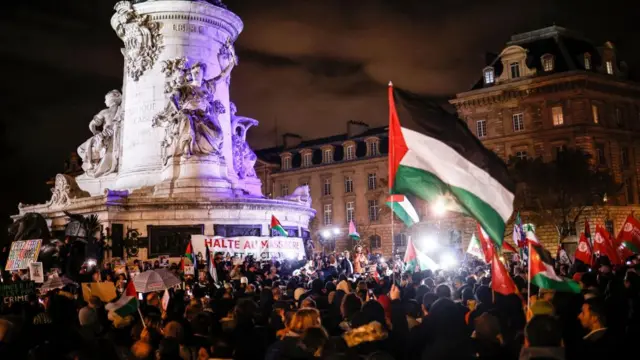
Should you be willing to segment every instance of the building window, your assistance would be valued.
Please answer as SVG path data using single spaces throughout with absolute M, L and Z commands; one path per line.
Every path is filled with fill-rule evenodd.
M 622 168 L 625 169 L 629 169 L 630 165 L 629 152 L 629 148 L 627 147 L 622 147 L 621 150 L 621 160 Z
M 368 190 L 375 190 L 377 187 L 377 180 L 376 173 L 369 173 L 368 176 Z
M 599 124 L 599 110 L 597 105 L 593 104 L 592 105 L 592 111 L 593 121 L 595 124 Z
M 353 191 L 353 181 L 351 177 L 345 177 L 345 193 L 352 193 Z
M 523 113 L 512 114 L 513 132 L 523 131 L 524 129 L 524 118 Z
M 323 215 L 324 225 L 331 225 L 332 223 L 332 205 L 330 204 L 325 204 L 324 207 L 324 211 Z
M 515 153 L 515 157 L 521 160 L 526 159 L 528 156 L 527 151 L 516 151 Z
M 369 156 L 377 156 L 378 154 L 378 142 L 374 140 L 368 142 L 368 152 Z
M 369 220 L 372 221 L 377 221 L 378 219 L 379 213 L 379 209 L 378 200 L 368 200 L 368 212 Z
M 399 233 L 401 234 L 395 234 L 394 237 L 394 244 L 395 248 L 403 248 L 407 246 L 407 235 L 403 233 Z
M 381 237 L 378 235 L 372 235 L 369 237 L 370 247 L 372 249 L 377 249 L 381 248 Z
M 302 166 L 305 167 L 311 167 L 312 165 L 312 153 L 304 153 L 302 156 Z
M 622 127 L 623 123 L 622 118 L 622 113 L 620 108 L 616 108 L 615 111 L 615 116 L 616 124 L 618 127 Z
M 605 145 L 601 143 L 596 143 L 595 147 L 596 157 L 596 161 L 598 165 L 602 166 L 606 166 L 607 163 L 605 153 Z
M 281 186 L 281 196 L 288 196 L 289 194 L 289 184 L 287 183 L 282 183 Z
M 347 223 L 349 223 L 354 220 L 355 210 L 355 203 L 353 202 L 347 202 L 346 205 L 346 219 Z
M 325 149 L 323 152 L 323 163 L 328 164 L 333 162 L 333 151 L 330 149 Z
M 355 146 L 353 145 L 349 145 L 346 147 L 345 156 L 345 160 L 351 160 L 355 159 Z
M 476 129 L 478 138 L 481 138 L 486 137 L 487 133 L 486 120 L 478 120 L 476 123 Z
M 553 55 L 547 54 L 546 54 L 542 56 L 542 62 L 544 71 L 548 72 L 553 70 L 554 66 L 554 59 Z
M 324 180 L 323 189 L 323 195 L 326 196 L 331 195 L 331 179 L 328 178 Z
M 627 178 L 625 181 L 626 193 L 627 203 L 630 204 L 635 202 L 634 198 L 634 182 L 632 178 Z
M 520 67 L 518 62 L 515 62 L 510 64 L 510 70 L 511 78 L 514 79 L 519 78 L 520 76 Z
M 493 84 L 495 80 L 494 75 L 494 69 L 492 68 L 488 68 L 484 70 L 484 80 L 485 84 Z
M 564 145 L 560 145 L 558 146 L 554 146 L 553 149 L 553 159 L 555 160 L 563 153 L 565 149 Z
M 563 116 L 563 110 L 562 106 L 555 106 L 551 108 L 552 112 L 553 126 L 558 126 L 563 125 L 564 121 Z
M 613 75 L 614 71 L 613 70 L 613 64 L 611 60 L 605 62 L 606 70 L 607 74 L 612 75 Z
M 584 56 L 584 67 L 586 70 L 590 70 L 591 68 L 591 55 L 587 53 L 585 53 Z
M 291 157 L 287 156 L 282 158 L 282 170 L 287 170 L 291 169 Z

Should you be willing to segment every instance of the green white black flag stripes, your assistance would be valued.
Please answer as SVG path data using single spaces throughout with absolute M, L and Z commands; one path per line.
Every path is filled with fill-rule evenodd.
M 411 94 L 396 89 L 395 94 L 412 116 L 414 122 L 420 124 L 420 132 L 400 126 L 395 104 L 393 87 L 390 83 L 389 90 L 390 121 L 389 126 L 389 182 L 391 194 L 413 195 L 430 202 L 441 196 L 452 198 L 461 212 L 476 219 L 497 245 L 501 246 L 504 235 L 505 225 L 512 213 L 515 187 L 502 160 L 484 146 L 469 130 L 463 121 L 432 104 Z

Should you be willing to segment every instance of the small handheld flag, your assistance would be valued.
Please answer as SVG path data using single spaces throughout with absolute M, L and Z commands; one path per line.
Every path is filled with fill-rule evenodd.
M 271 227 L 272 229 L 277 231 L 280 235 L 280 236 L 287 237 L 288 235 L 284 228 L 282 226 L 277 218 L 273 215 L 272 214 L 271 223 Z

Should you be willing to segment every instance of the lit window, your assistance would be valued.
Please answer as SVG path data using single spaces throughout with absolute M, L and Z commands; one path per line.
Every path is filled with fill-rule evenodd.
M 331 225 L 332 223 L 332 205 L 330 204 L 325 204 L 324 207 L 324 211 L 323 215 L 324 225 Z
M 369 173 L 368 176 L 368 189 L 371 190 L 375 190 L 377 187 L 377 178 L 375 173 Z
M 287 156 L 282 158 L 282 170 L 287 170 L 291 169 L 291 157 Z
M 562 106 L 555 106 L 551 108 L 552 112 L 553 126 L 558 126 L 563 125 L 564 121 L 563 116 L 563 111 Z
M 587 53 L 585 53 L 584 56 L 584 67 L 586 70 L 590 70 L 591 68 L 591 55 Z
M 554 66 L 554 59 L 553 55 L 547 54 L 542 57 L 542 62 L 544 71 L 548 72 L 553 70 Z
M 523 113 L 512 114 L 513 132 L 523 131 L 524 129 L 524 120 Z
M 378 142 L 374 140 L 373 140 L 368 143 L 368 152 L 369 156 L 377 156 L 378 154 Z
M 613 65 L 612 61 L 605 61 L 606 69 L 607 74 L 612 75 L 613 75 L 614 71 L 613 70 Z
M 592 113 L 593 121 L 595 124 L 599 124 L 599 113 L 598 106 L 594 104 L 592 104 Z
M 521 160 L 526 159 L 528 156 L 527 151 L 516 151 L 515 156 L 517 158 Z
M 310 153 L 304 153 L 302 156 L 302 166 L 304 167 L 308 167 L 312 166 L 312 153 L 308 152 Z
M 605 166 L 607 163 L 605 153 L 605 145 L 601 143 L 596 143 L 595 149 L 596 155 L 596 160 L 598 165 Z
M 353 191 L 353 182 L 351 177 L 345 177 L 345 193 L 352 193 Z
M 512 79 L 519 78 L 520 76 L 520 67 L 518 62 L 515 62 L 510 64 L 511 77 Z
M 281 196 L 288 196 L 289 194 L 289 187 L 288 183 L 282 183 L 281 186 Z
M 323 195 L 326 196 L 331 195 L 331 179 L 328 178 L 324 180 L 323 189 Z
M 484 80 L 485 84 L 493 84 L 495 80 L 494 75 L 494 69 L 492 68 L 488 68 L 484 70 Z
M 377 221 L 378 219 L 379 213 L 379 209 L 378 200 L 368 200 L 368 212 L 369 220 L 372 221 Z
M 353 202 L 347 202 L 346 205 L 346 219 L 347 223 L 348 223 L 354 220 L 355 210 L 355 203 Z
M 481 138 L 486 137 L 487 133 L 486 122 L 485 120 L 479 120 L 476 122 L 476 126 L 477 134 L 478 138 Z
M 327 164 L 333 162 L 333 151 L 330 149 L 325 149 L 323 152 L 323 163 Z
M 355 159 L 355 146 L 353 145 L 348 145 L 346 148 L 345 156 L 345 160 L 351 160 Z

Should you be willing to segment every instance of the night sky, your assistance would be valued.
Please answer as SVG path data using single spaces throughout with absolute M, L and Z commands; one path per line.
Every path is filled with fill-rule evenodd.
M 611 40 L 632 69 L 640 70 L 639 21 L 640 6 L 637 1 L 444 0 L 300 0 L 280 1 L 258 0 L 226 0 L 227 6 L 244 20 L 245 28 L 236 44 L 240 64 L 233 72 L 231 93 L 239 114 L 256 118 L 262 123 L 251 129 L 250 138 L 255 148 L 274 146 L 278 133 L 293 132 L 310 139 L 345 131 L 345 122 L 352 119 L 382 126 L 387 120 L 386 85 L 392 79 L 397 86 L 413 91 L 444 98 L 468 89 L 480 76 L 486 52 L 499 52 L 512 34 L 556 24 L 582 32 L 599 44 Z M 77 146 L 91 135 L 87 126 L 93 115 L 103 108 L 104 94 L 112 89 L 120 89 L 122 81 L 122 44 L 108 23 L 116 0 L 4 1 L 0 13 L 0 52 L 2 108 L 0 127 L 5 136 L 0 149 L 4 155 L 1 218 L 17 213 L 17 202 L 42 203 L 51 196 L 45 181 L 63 169 L 64 162 Z

